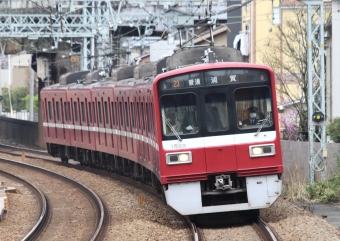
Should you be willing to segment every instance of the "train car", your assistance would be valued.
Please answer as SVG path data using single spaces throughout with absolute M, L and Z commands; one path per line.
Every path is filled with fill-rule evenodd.
M 125 175 L 150 185 L 162 192 L 168 205 L 184 215 L 204 214 L 245 210 L 255 210 L 270 207 L 281 194 L 282 185 L 281 176 L 283 172 L 275 88 L 275 78 L 273 70 L 266 66 L 242 62 L 242 57 L 238 50 L 222 47 L 200 47 L 181 51 L 158 62 L 113 70 L 112 76 L 90 88 L 89 102 L 93 103 L 93 117 L 97 122 L 94 128 L 88 128 L 89 135 L 95 138 L 95 146 L 77 145 L 71 141 L 64 145 L 52 138 L 45 138 L 50 155 L 73 158 L 83 164 L 101 167 L 117 173 Z M 73 94 L 79 95 L 84 92 L 81 86 L 77 86 L 77 92 L 74 87 L 66 89 L 68 99 Z M 45 116 L 55 107 L 46 105 L 49 100 L 47 96 L 43 103 Z M 76 130 L 81 129 L 76 122 L 73 126 L 59 126 L 55 128 Z M 61 87 L 52 87 L 42 89 L 41 96 Z M 76 150 L 77 155 L 72 155 L 62 150 Z M 84 116 L 89 116 L 89 111 L 84 108 Z

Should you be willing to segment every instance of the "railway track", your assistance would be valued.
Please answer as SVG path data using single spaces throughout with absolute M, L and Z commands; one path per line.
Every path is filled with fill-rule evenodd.
M 40 193 L 46 196 L 46 203 L 42 209 L 44 209 L 44 216 L 39 218 L 41 224 L 35 225 L 32 232 L 28 232 L 26 240 L 51 240 L 55 238 L 56 232 L 61 232 L 67 240 L 72 233 L 72 225 L 62 225 L 62 220 L 75 222 L 80 222 L 85 219 L 89 220 L 84 230 L 84 238 L 88 240 L 101 240 L 106 230 L 109 217 L 107 214 L 107 210 L 97 194 L 82 184 L 72 179 L 54 172 L 38 167 L 8 159 L 0 158 L 0 169 L 10 170 L 9 173 L 19 173 L 20 178 L 36 184 L 40 189 Z M 79 215 L 78 206 L 81 203 L 86 211 L 84 215 Z M 52 180 L 47 183 L 46 180 Z
M 35 197 L 38 203 L 39 209 L 39 213 L 38 218 L 35 224 L 27 234 L 22 240 L 33 240 L 39 236 L 44 229 L 44 228 L 48 223 L 48 218 L 51 211 L 49 206 L 47 202 L 47 199 L 44 193 L 33 184 L 19 177 L 7 172 L 0 170 L 0 175 L 19 183 L 23 185 L 28 188 Z
M 125 177 L 110 173 L 104 170 L 95 169 L 83 166 L 68 163 L 64 163 L 58 162 L 58 164 L 80 170 L 84 170 L 96 174 L 109 177 L 139 188 L 149 193 L 157 198 L 161 201 L 163 197 L 154 189 L 148 186 L 141 183 Z M 275 235 L 265 223 L 264 221 L 259 218 L 254 222 L 249 225 L 256 233 L 259 236 L 259 240 L 268 241 L 281 240 L 277 239 Z M 187 227 L 189 240 L 200 241 L 205 240 L 209 240 L 204 235 L 204 229 L 197 228 L 195 222 L 191 221 L 189 217 L 185 216 L 182 216 L 173 210 L 171 211 L 174 212 L 181 218 Z M 9 154 L 17 155 L 21 155 L 21 151 L 25 151 L 27 156 L 35 157 L 40 156 L 43 160 L 45 156 L 47 161 L 50 161 L 50 156 L 47 152 L 26 148 L 24 148 L 0 144 L 0 152 L 3 152 L 3 147 L 4 149 L 10 150 Z M 5 151 L 4 152 L 9 153 Z

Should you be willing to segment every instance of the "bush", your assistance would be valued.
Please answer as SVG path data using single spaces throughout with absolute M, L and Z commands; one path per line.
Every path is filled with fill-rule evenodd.
M 335 143 L 340 143 L 340 117 L 337 117 L 327 125 L 327 133 Z
M 326 203 L 331 202 L 338 202 L 340 198 L 340 174 L 335 174 L 327 180 L 325 181 L 319 182 L 312 184 L 308 184 L 305 189 L 309 199 L 319 201 L 317 202 L 322 202 Z

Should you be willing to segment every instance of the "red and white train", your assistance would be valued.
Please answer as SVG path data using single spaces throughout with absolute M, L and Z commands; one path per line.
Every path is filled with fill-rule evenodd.
M 282 162 L 274 74 L 273 70 L 263 65 L 243 63 L 239 50 L 222 47 L 201 47 L 182 51 L 160 61 L 137 66 L 130 66 L 112 71 L 111 76 L 100 81 L 98 71 L 93 72 L 83 71 L 62 76 L 60 83 L 44 88 L 41 92 L 41 103 L 43 115 L 44 136 L 50 155 L 61 158 L 63 162 L 73 159 L 84 165 L 101 167 L 130 177 L 149 184 L 163 192 L 167 203 L 183 215 L 189 215 L 244 210 L 255 210 L 271 206 L 281 194 L 283 166 Z

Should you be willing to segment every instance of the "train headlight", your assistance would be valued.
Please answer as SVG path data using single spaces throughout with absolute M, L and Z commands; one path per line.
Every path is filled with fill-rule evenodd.
M 250 157 L 256 157 L 267 156 L 271 156 L 276 154 L 275 149 L 275 145 L 273 144 L 268 144 L 266 145 L 261 145 L 253 146 L 249 146 L 249 151 Z
M 170 153 L 166 154 L 166 161 L 167 165 L 181 164 L 192 163 L 192 156 L 191 152 L 181 152 L 179 153 Z

